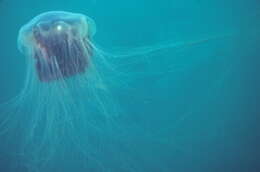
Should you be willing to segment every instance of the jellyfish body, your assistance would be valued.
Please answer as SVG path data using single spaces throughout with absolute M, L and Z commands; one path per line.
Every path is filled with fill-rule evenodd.
M 18 44 L 19 49 L 23 53 L 27 52 L 29 57 L 27 58 L 33 58 L 36 60 L 35 65 L 39 79 L 44 82 L 51 81 L 72 76 L 77 74 L 84 73 L 88 66 L 88 62 L 92 52 L 91 46 L 87 41 L 95 34 L 95 24 L 91 19 L 81 14 L 77 14 L 66 12 L 50 12 L 44 13 L 36 17 L 26 25 L 22 27 L 19 33 Z

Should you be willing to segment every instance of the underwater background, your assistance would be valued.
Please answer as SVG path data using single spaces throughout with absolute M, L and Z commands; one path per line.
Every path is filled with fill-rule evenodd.
M 96 22 L 97 30 L 94 40 L 104 51 L 113 52 L 119 50 L 130 52 L 136 48 L 156 45 L 177 44 L 143 56 L 140 60 L 138 65 L 131 65 L 125 72 L 143 71 L 137 75 L 130 75 L 132 83 L 127 86 L 123 86 L 114 91 L 115 96 L 124 112 L 125 126 L 129 133 L 131 142 L 130 148 L 124 151 L 136 161 L 139 171 L 152 172 L 216 172 L 220 171 L 255 172 L 260 171 L 260 118 L 260 79 L 259 75 L 260 71 L 260 2 L 256 0 L 184 0 L 180 1 L 174 0 L 115 0 L 111 1 L 89 0 L 46 0 L 42 1 L 30 0 L 0 0 L 0 79 L 0 102 L 4 102 L 17 94 L 23 85 L 26 69 L 24 56 L 17 49 L 17 38 L 20 27 L 35 16 L 45 11 L 60 10 L 82 13 L 92 18 Z M 6 155 L 13 150 L 5 150 L 0 152 L 0 172 L 14 171 L 25 172 L 18 159 Z M 124 157 L 112 157 L 117 155 L 112 153 L 107 160 L 120 158 L 124 160 Z M 19 144 L 14 136 L 12 145 Z M 115 167 L 106 171 L 121 171 Z M 126 64 L 132 60 L 125 58 Z M 75 167 L 74 172 L 82 170 Z M 60 168 L 65 172 L 70 170 Z M 123 80 L 113 82 L 125 82 Z

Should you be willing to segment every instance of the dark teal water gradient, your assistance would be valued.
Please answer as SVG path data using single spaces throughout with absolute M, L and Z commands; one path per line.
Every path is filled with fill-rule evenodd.
M 20 1 L 10 0 L 2 0 L 0 4 L 0 43 L 1 47 L 0 54 L 1 61 L 0 66 L 0 101 L 3 102 L 18 93 L 24 79 L 25 67 L 25 57 L 18 52 L 16 45 L 16 41 L 19 28 L 30 19 L 39 13 L 51 10 L 63 10 L 83 13 L 93 18 L 97 25 L 97 33 L 94 38 L 97 43 L 106 50 L 123 49 L 156 44 L 163 42 L 182 42 L 224 35 L 233 35 L 229 37 L 225 37 L 206 42 L 202 44 L 161 51 L 152 56 L 150 67 L 144 67 L 145 73 L 152 73 L 156 71 L 164 71 L 157 75 L 140 75 L 126 92 L 124 88 L 117 90 L 122 107 L 127 113 L 126 127 L 131 132 L 133 144 L 128 151 L 142 171 L 157 172 L 215 172 L 219 171 L 256 172 L 260 170 L 259 164 L 260 152 L 258 148 L 260 143 L 259 126 L 259 93 L 260 83 L 259 79 L 260 17 L 260 3 L 256 0 L 240 0 L 236 1 L 226 0 L 185 0 L 181 1 L 169 0 L 135 0 L 127 1 L 71 0 L 43 1 L 39 2 L 31 0 Z M 0 171 L 6 172 L 13 171 L 13 166 L 19 166 L 21 172 L 25 171 L 19 164 L 18 158 L 10 158 L 3 152 L 0 156 Z M 142 64 L 136 68 L 143 68 Z M 12 144 L 16 144 L 15 137 Z

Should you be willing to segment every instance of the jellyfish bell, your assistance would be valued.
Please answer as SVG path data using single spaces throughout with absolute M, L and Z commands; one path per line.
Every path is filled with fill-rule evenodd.
M 74 13 L 58 11 L 54 11 L 52 12 L 47 12 L 39 15 L 34 18 L 27 24 L 23 26 L 20 30 L 18 38 L 18 49 L 27 56 L 35 60 L 35 64 L 36 72 L 40 81 L 47 82 L 74 76 L 86 72 L 87 68 L 89 67 L 93 49 L 89 43 L 95 32 L 95 24 L 92 19 L 84 15 Z

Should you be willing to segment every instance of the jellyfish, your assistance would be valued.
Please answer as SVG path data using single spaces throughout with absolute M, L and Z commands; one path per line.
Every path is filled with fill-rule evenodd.
M 60 171 L 60 167 L 69 171 L 87 171 L 142 171 L 136 169 L 135 162 L 131 163 L 131 158 L 124 154 L 122 146 L 126 141 L 127 133 L 123 125 L 119 121 L 122 117 L 122 111 L 114 95 L 115 88 L 121 87 L 130 75 L 138 75 L 144 71 L 121 73 L 119 69 L 131 65 L 144 62 L 146 55 L 165 49 L 176 47 L 186 47 L 206 42 L 211 39 L 205 39 L 186 43 L 162 45 L 140 48 L 130 52 L 114 54 L 103 51 L 94 44 L 93 37 L 96 32 L 95 21 L 83 14 L 61 11 L 50 11 L 38 15 L 20 29 L 18 37 L 18 49 L 25 56 L 27 69 L 24 85 L 19 94 L 9 101 L 0 106 L 1 113 L 0 134 L 3 139 L 2 148 L 12 149 L 12 156 L 22 164 L 14 167 L 16 171 Z M 118 77 L 124 78 L 124 81 L 116 79 Z M 114 81 L 120 82 L 117 86 Z M 165 66 L 165 70 L 170 69 Z

